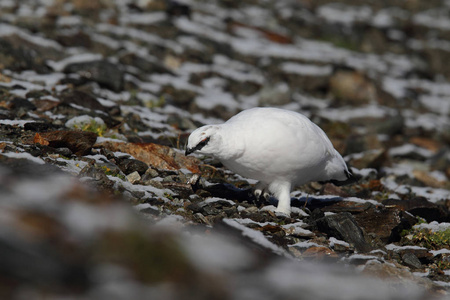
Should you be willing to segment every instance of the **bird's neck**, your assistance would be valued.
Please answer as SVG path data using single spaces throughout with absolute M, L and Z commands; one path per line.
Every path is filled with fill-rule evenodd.
M 215 155 L 219 160 L 224 160 L 235 159 L 240 156 L 241 156 L 244 150 L 244 141 L 239 138 L 238 134 L 232 131 L 221 131 L 217 133 L 219 138 L 219 146 Z

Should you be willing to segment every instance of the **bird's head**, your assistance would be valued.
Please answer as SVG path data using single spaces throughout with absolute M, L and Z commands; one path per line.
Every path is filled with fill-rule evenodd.
M 213 155 L 218 151 L 217 146 L 218 148 L 220 138 L 217 135 L 219 128 L 217 125 L 207 125 L 197 129 L 191 133 L 188 139 L 188 143 L 186 147 L 185 155 L 188 155 L 194 152 L 197 152 L 202 154 Z

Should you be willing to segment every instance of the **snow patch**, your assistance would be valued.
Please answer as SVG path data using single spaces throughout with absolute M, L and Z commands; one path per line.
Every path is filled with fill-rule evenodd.
M 285 250 L 274 244 L 267 239 L 262 232 L 257 231 L 249 228 L 239 223 L 234 219 L 228 219 L 227 218 L 223 219 L 224 223 L 241 231 L 242 235 L 246 236 L 256 243 L 278 254 L 285 256 L 286 254 Z

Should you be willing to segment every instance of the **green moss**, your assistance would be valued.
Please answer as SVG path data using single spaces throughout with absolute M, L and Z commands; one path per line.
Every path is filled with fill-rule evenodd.
M 332 44 L 337 47 L 346 49 L 354 51 L 360 51 L 360 47 L 358 43 L 357 42 L 350 39 L 342 36 L 330 35 L 323 35 L 320 39 L 326 42 L 328 42 Z
M 156 100 L 150 100 L 145 102 L 145 106 L 149 108 L 156 108 L 163 107 L 165 105 L 166 101 L 165 97 L 162 95 Z
M 103 136 L 107 128 L 105 124 L 100 124 L 95 121 L 96 120 L 91 120 L 91 122 L 86 124 L 81 125 L 77 124 L 74 125 L 74 128 L 77 129 L 84 131 L 94 132 L 95 133 L 99 136 Z
M 414 229 L 409 232 L 402 232 L 403 235 L 408 238 L 411 244 L 420 246 L 436 250 L 444 248 L 450 248 L 450 228 L 441 231 L 437 231 L 433 232 L 432 230 L 423 228 L 421 229 Z
M 101 168 L 105 174 L 106 175 L 108 175 L 120 178 L 121 180 L 125 180 L 127 178 L 124 175 L 107 167 L 108 166 L 100 166 L 100 170 Z

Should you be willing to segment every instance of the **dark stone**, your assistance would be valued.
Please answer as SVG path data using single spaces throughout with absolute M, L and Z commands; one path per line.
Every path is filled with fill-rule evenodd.
M 178 129 L 183 130 L 195 130 L 197 127 L 191 119 L 186 117 L 181 116 L 172 114 L 168 117 L 167 122 L 170 125 Z M 180 141 L 181 144 L 183 144 L 183 141 Z
M 78 31 L 74 32 L 70 31 L 67 31 L 63 33 L 58 33 L 56 37 L 55 36 L 56 41 L 60 43 L 62 45 L 68 47 L 79 47 L 90 48 L 92 45 L 92 41 L 90 35 L 87 34 L 82 31 Z
M 317 227 L 321 232 L 325 233 L 329 236 L 332 236 L 338 239 L 343 240 L 353 245 L 358 251 L 363 252 L 369 252 L 372 248 L 365 238 L 364 231 L 360 228 L 351 214 L 347 212 L 326 216 L 321 218 L 316 221 Z
M 163 181 L 161 183 L 164 188 L 167 188 L 177 193 L 180 197 L 185 198 L 187 198 L 194 193 L 194 192 L 191 185 L 186 183 L 178 182 L 174 182 L 168 181 L 170 182 Z
M 156 208 L 148 207 L 150 208 L 146 208 L 142 210 L 139 211 L 142 213 L 149 214 L 153 215 L 158 216 L 161 214 L 159 210 L 155 209 Z
M 363 228 L 368 233 L 373 233 L 384 243 L 396 242 L 400 240 L 400 233 L 404 230 L 410 229 L 417 221 L 415 217 L 398 209 L 394 208 L 378 207 L 372 206 L 372 207 L 354 215 L 354 217 L 359 226 Z
M 14 175 L 14 177 L 27 178 L 39 178 L 47 176 L 56 176 L 59 174 L 65 174 L 58 167 L 48 164 L 38 164 L 33 162 L 28 159 L 11 158 L 0 154 L 0 166 L 5 167 L 5 168 L 9 174 L 8 176 Z
M 114 182 L 108 178 L 106 174 L 105 175 L 105 170 L 98 166 L 97 166 L 89 164 L 83 168 L 78 175 L 78 177 L 88 177 L 92 178 L 92 181 L 86 183 L 92 185 L 101 191 L 105 191 L 108 192 L 112 191 L 114 186 Z
M 100 151 L 100 153 L 106 157 L 107 157 L 108 160 L 111 160 L 116 159 L 114 152 L 110 150 L 103 148 L 101 148 Z
M 410 252 L 408 252 L 402 255 L 402 260 L 405 265 L 414 269 L 419 269 L 423 266 L 422 265 L 420 261 L 417 257 L 417 256 Z
M 122 171 L 124 173 L 127 175 L 135 171 L 136 171 L 141 175 L 142 175 L 146 172 L 148 168 L 147 164 L 139 160 L 128 158 L 124 158 L 126 159 L 117 159 L 117 165 Z
M 46 90 L 42 89 L 44 90 L 32 90 L 26 93 L 25 97 L 28 99 L 33 98 L 33 99 L 37 99 L 42 97 L 50 95 L 50 92 Z
M 207 215 L 216 215 L 220 213 L 220 210 L 213 206 L 207 205 L 203 207 L 202 208 L 202 214 L 206 216 Z
M 133 53 L 128 53 L 120 57 L 119 61 L 123 64 L 130 65 L 139 69 L 149 74 L 158 73 L 164 73 L 175 74 L 162 64 L 160 61 L 152 61 L 141 57 Z
M 34 142 L 49 146 L 55 148 L 60 148 L 65 147 L 70 149 L 74 153 L 79 156 L 81 156 L 89 154 L 91 150 L 97 139 L 97 135 L 93 132 L 77 131 L 64 131 L 55 131 L 43 133 L 37 133 L 34 139 Z
M 30 48 L 28 44 L 28 47 L 21 45 L 24 42 L 17 38 L 13 44 L 5 39 L 1 38 L 0 41 L 0 60 L 2 63 L 3 68 L 12 70 L 13 71 L 20 71 L 33 69 L 39 71 L 47 71 L 48 69 L 45 64 L 45 58 L 37 53 L 38 51 L 37 47 Z
M 386 150 L 382 149 L 377 149 L 375 150 L 370 150 L 363 152 L 361 157 L 349 160 L 349 164 L 352 166 L 359 169 L 368 168 L 373 168 L 378 170 L 382 166 L 386 163 L 387 159 L 387 154 Z M 347 147 L 346 153 L 355 153 L 364 151 L 365 149 L 360 151 L 358 150 L 350 150 L 350 147 Z M 352 142 L 352 138 L 348 138 L 349 143 Z
M 200 213 L 202 212 L 202 208 L 199 204 L 195 203 L 190 203 L 192 204 L 189 204 L 186 208 L 190 210 L 194 213 Z
M 439 170 L 445 173 L 446 172 L 450 169 L 450 147 L 446 146 L 442 148 L 435 154 L 429 159 L 430 165 L 432 170 Z M 450 180 L 450 173 L 448 173 L 447 176 Z M 448 140 L 449 140 L 450 143 L 450 137 Z
M 218 214 L 206 216 L 206 217 L 209 221 L 211 225 L 212 224 L 214 225 L 220 222 L 225 218 L 228 216 L 223 212 L 219 212 Z
M 387 117 L 383 122 L 379 122 L 375 125 L 377 133 L 382 134 L 386 134 L 390 136 L 401 133 L 404 127 L 405 120 L 401 114 L 398 114 L 398 115 Z
M 169 18 L 185 16 L 185 17 L 190 18 L 191 12 L 191 7 L 183 3 L 181 3 L 177 1 L 168 1 L 167 4 L 166 9 L 166 13 Z
M 222 183 L 218 184 L 212 185 L 202 188 L 207 191 L 214 197 L 219 197 L 232 200 L 241 201 L 255 200 L 255 198 L 251 192 L 247 189 L 244 190 L 236 188 L 236 187 L 230 184 L 223 184 Z
M 317 220 L 324 217 L 325 215 L 323 211 L 321 209 L 317 208 L 315 209 L 314 209 L 310 215 L 310 219 L 313 220 Z
M 164 87 L 163 85 L 161 92 L 165 94 L 165 98 L 168 103 L 174 104 L 181 107 L 188 108 L 189 104 L 191 104 L 197 95 L 197 93 L 193 91 L 185 89 L 178 89 L 177 87 L 170 85 L 165 85 Z
M 415 216 L 423 217 L 428 222 L 434 221 L 441 222 L 450 222 L 450 213 L 444 206 L 433 203 L 429 201 L 424 197 L 414 197 L 410 199 L 406 200 L 388 199 L 381 202 L 385 205 L 395 206 L 402 210 L 406 211 Z
M 238 211 L 236 207 L 234 206 L 231 207 L 222 209 L 224 210 L 222 211 L 228 216 L 226 217 L 231 217 L 238 213 Z
M 0 119 L 14 119 L 15 116 L 8 110 L 1 108 L 0 109 Z
M 65 147 L 61 147 L 56 149 L 55 150 L 56 153 L 66 157 L 71 157 L 73 153 L 72 152 L 69 148 Z
M 50 123 L 38 122 L 31 122 L 29 123 L 24 124 L 24 129 L 27 130 L 34 132 L 42 132 L 50 130 L 57 130 L 61 127 Z
M 28 111 L 32 111 L 36 110 L 36 106 L 32 103 L 26 99 L 22 98 L 16 97 L 9 102 L 9 106 L 11 110 L 13 110 L 16 114 L 21 110 L 26 113 Z
M 116 115 L 120 114 L 120 109 L 118 106 L 108 107 L 103 106 L 95 97 L 89 94 L 82 91 L 76 90 L 71 91 L 65 91 L 61 96 L 62 102 L 69 104 L 74 104 L 88 108 L 92 110 L 97 110 L 102 111 L 110 115 Z
M 98 60 L 100 61 L 83 62 L 70 64 L 65 67 L 63 71 L 66 73 L 77 73 L 82 76 L 92 80 L 105 87 L 117 92 L 121 91 L 123 89 L 124 81 L 124 73 L 118 65 L 105 60 Z

